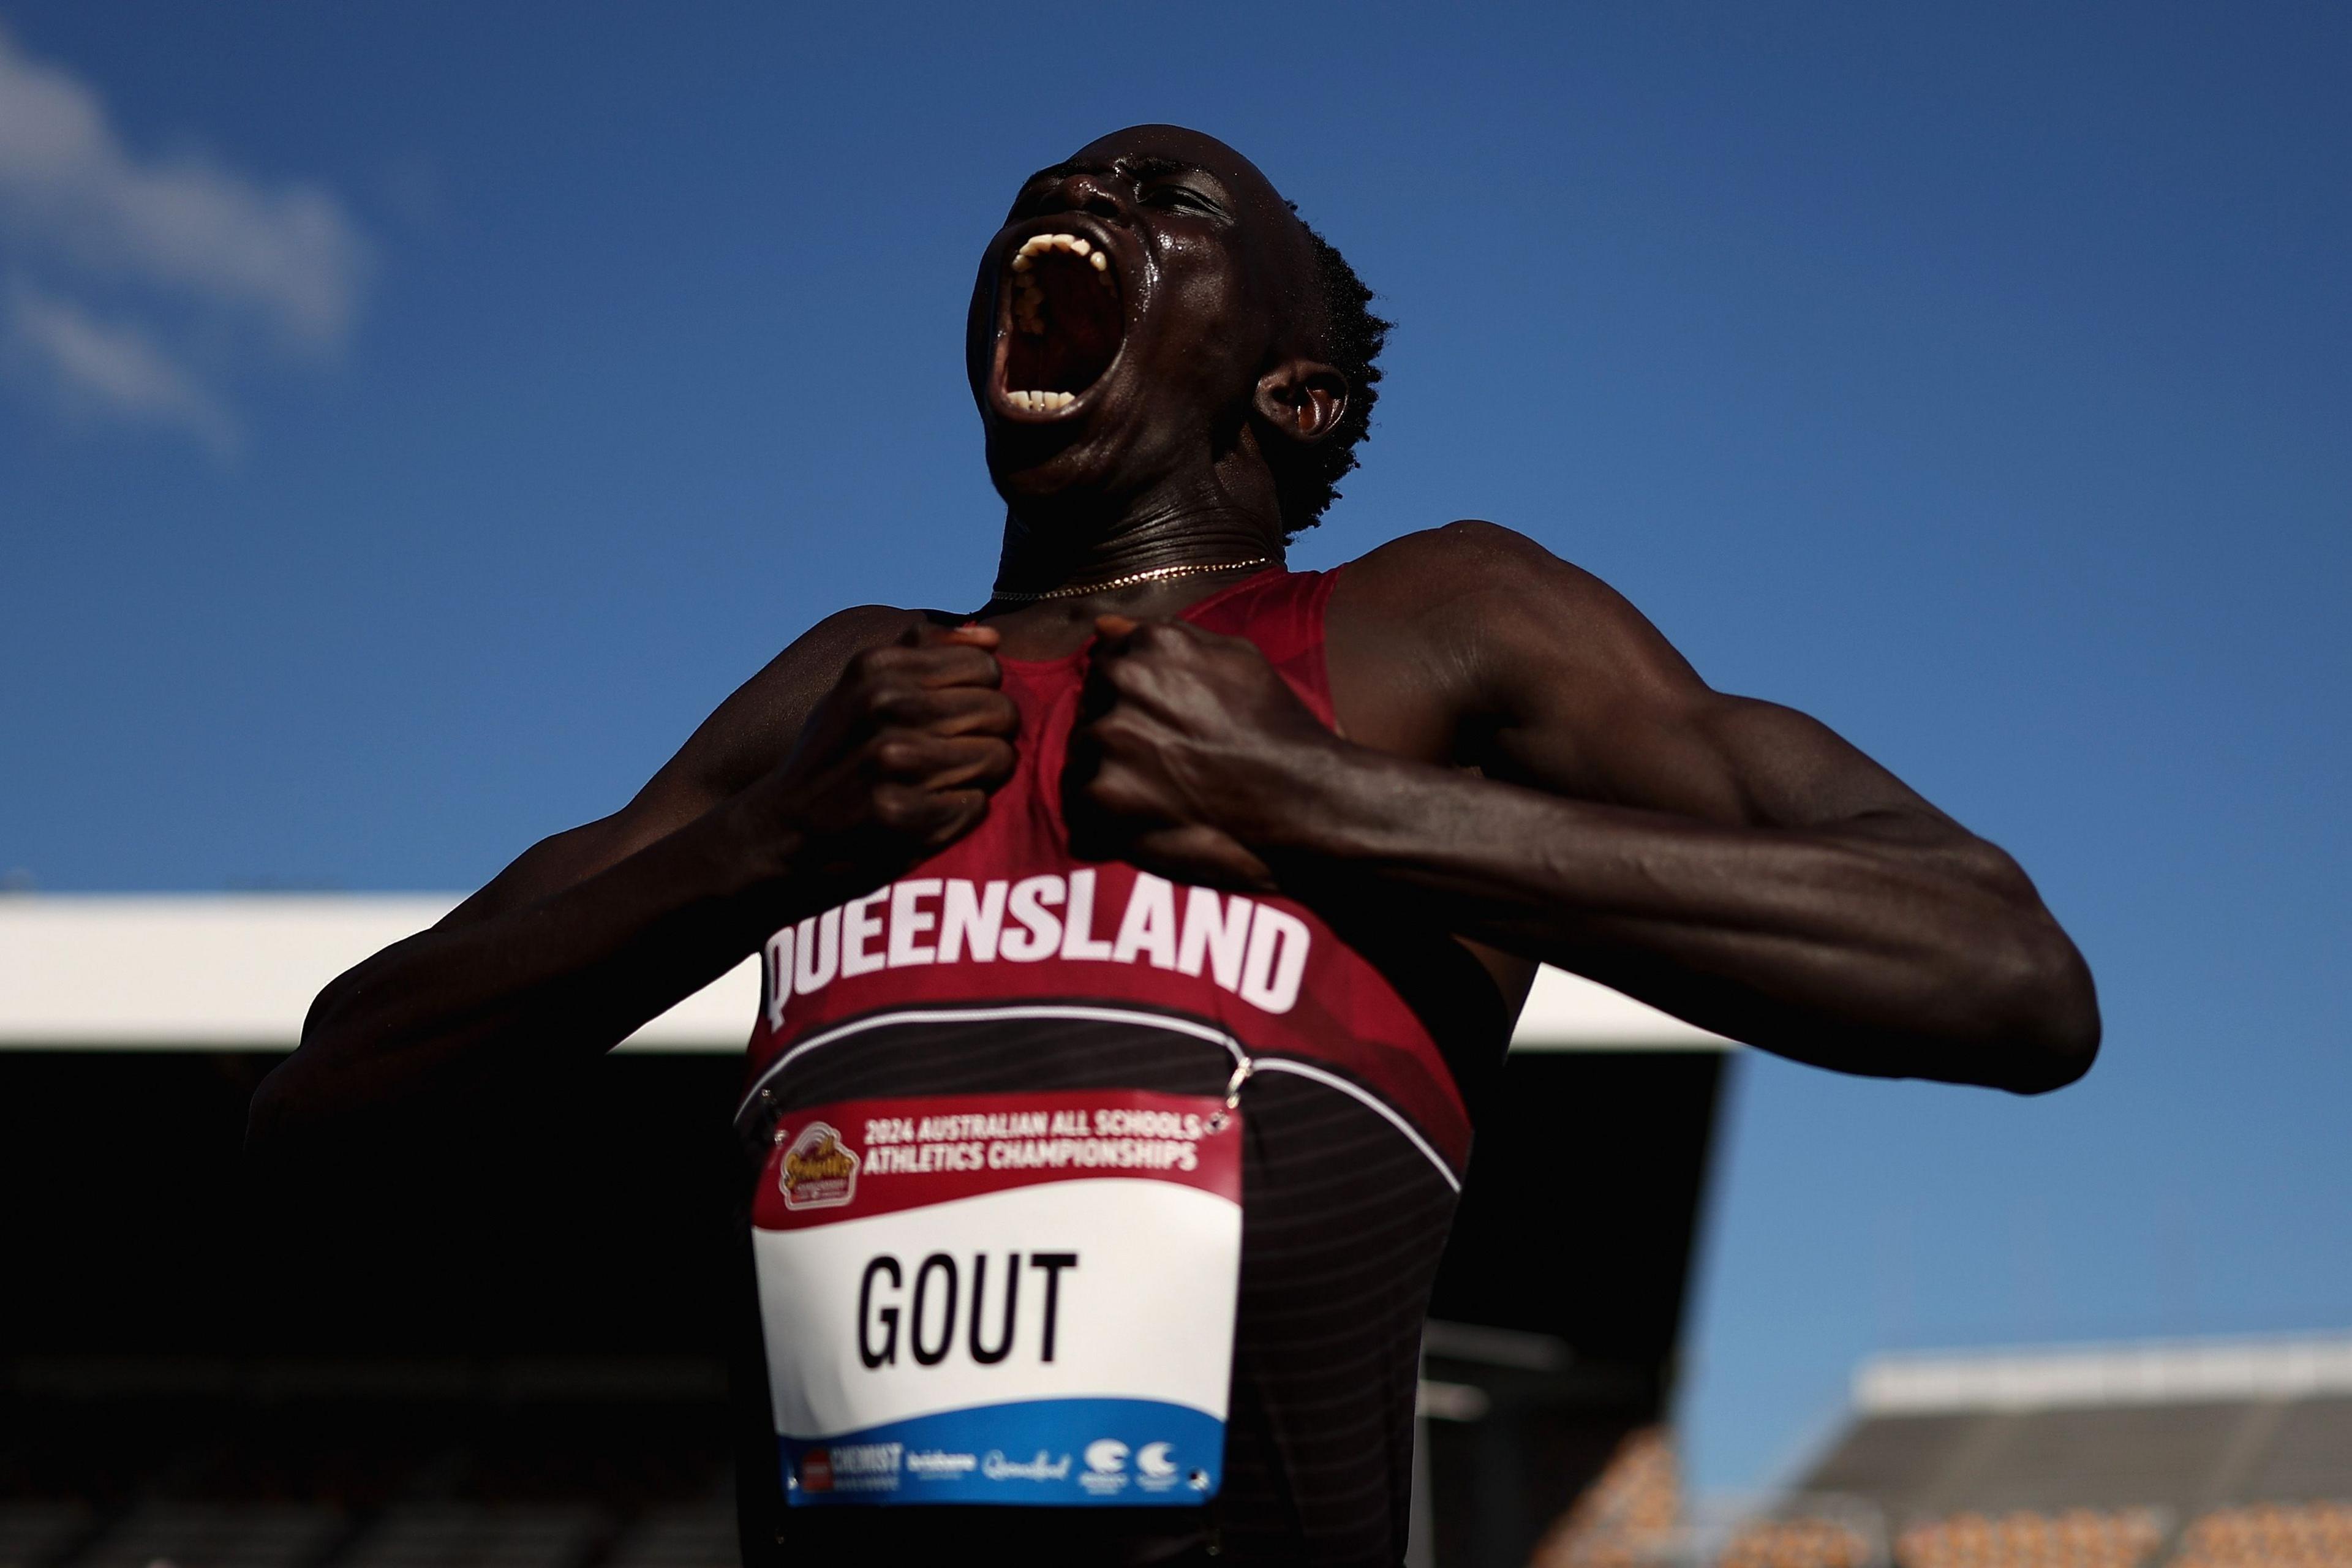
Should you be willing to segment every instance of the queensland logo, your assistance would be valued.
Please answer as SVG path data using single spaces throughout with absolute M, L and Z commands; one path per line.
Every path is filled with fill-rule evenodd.
M 1039 1449 L 1030 1460 L 1011 1460 L 1000 1450 L 991 1450 L 981 1459 L 982 1475 L 992 1480 L 1059 1481 L 1067 1479 L 1072 1457 L 1066 1453 L 1051 1459 L 1044 1449 Z
M 847 1205 L 854 1198 L 860 1157 L 843 1143 L 837 1130 L 821 1121 L 812 1123 L 793 1137 L 784 1150 L 779 1166 L 779 1186 L 787 1208 L 794 1210 Z

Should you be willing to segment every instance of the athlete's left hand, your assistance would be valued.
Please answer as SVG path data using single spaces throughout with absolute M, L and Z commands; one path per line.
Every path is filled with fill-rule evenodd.
M 1254 644 L 1177 621 L 1143 622 L 1108 615 L 1097 618 L 1089 676 L 1064 780 L 1065 805 L 1077 852 L 1093 858 L 1124 858 L 1182 880 L 1257 891 L 1276 890 L 1274 875 L 1261 852 L 1319 751 L 1339 743 L 1295 695 Z

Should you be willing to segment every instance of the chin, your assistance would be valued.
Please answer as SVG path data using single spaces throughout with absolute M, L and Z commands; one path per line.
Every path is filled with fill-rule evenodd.
M 991 479 L 1008 503 L 1026 508 L 1060 501 L 1089 508 L 1117 498 L 1138 458 L 1136 436 L 1153 425 L 1138 384 L 1136 343 L 1149 294 L 1147 262 L 1134 237 L 1084 214 L 1067 213 L 1009 228 L 992 243 L 973 304 L 969 357 L 973 391 L 983 420 Z

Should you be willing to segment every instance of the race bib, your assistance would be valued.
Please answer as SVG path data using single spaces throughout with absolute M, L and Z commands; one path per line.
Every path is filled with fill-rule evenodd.
M 753 1209 L 753 1240 L 772 1398 L 786 1495 L 791 1504 L 1200 1505 L 1220 1486 L 1237 1290 L 1242 1223 L 1239 1113 L 1218 1097 L 1099 1089 L 869 1100 L 809 1107 L 780 1121 Z

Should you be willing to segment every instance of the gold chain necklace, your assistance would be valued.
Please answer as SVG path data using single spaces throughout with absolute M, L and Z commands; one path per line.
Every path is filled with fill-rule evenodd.
M 1027 603 L 1079 596 L 1146 583 L 1266 565 L 1272 559 L 1264 555 L 1233 563 L 1176 564 L 1133 573 L 1099 583 L 1038 592 L 992 591 L 992 602 Z

